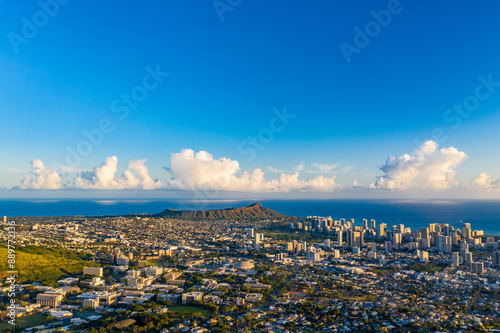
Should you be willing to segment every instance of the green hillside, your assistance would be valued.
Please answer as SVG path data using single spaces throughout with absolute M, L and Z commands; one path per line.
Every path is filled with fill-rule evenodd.
M 76 274 L 81 274 L 84 266 L 97 266 L 99 265 L 87 259 L 90 259 L 88 255 L 71 251 L 52 248 L 46 248 L 29 246 L 16 249 L 16 269 L 18 272 L 18 278 L 21 283 L 39 282 L 44 285 L 49 285 L 56 286 L 55 282 L 62 278 L 72 276 Z M 10 270 L 7 265 L 7 260 L 0 260 L 0 276 L 4 277 L 7 275 L 6 271 Z M 0 248 L 0 258 L 7 258 L 8 252 L 6 248 Z

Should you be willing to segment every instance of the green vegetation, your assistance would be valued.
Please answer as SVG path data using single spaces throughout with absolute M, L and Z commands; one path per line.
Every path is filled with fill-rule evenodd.
M 82 273 L 84 266 L 99 266 L 95 263 L 87 260 L 91 258 L 87 254 L 55 248 L 47 248 L 30 246 L 21 247 L 16 250 L 16 269 L 19 273 L 18 278 L 21 283 L 25 283 L 38 282 L 44 285 L 56 286 L 56 281 L 62 278 Z M 6 276 L 5 272 L 9 270 L 7 266 L 7 261 L 0 261 L 0 270 Z M 6 248 L 0 248 L 0 257 L 6 258 L 8 252 Z
M 448 265 L 441 263 L 440 263 L 436 265 L 430 264 L 413 264 L 406 267 L 407 270 L 413 270 L 419 272 L 424 272 L 433 273 L 443 271 Z
M 389 275 L 394 273 L 398 270 L 393 270 L 378 268 L 371 268 L 372 272 L 378 275 L 384 276 L 385 275 Z
M 197 306 L 181 305 L 174 305 L 176 306 L 172 306 L 168 307 L 169 312 L 176 312 L 195 313 L 199 313 L 204 316 L 210 314 L 210 312 L 202 308 Z
M 38 326 L 44 324 L 46 320 L 46 316 L 40 313 L 39 313 L 31 315 L 18 318 L 16 318 L 15 322 L 16 326 L 27 327 Z M 5 321 L 5 322 L 0 323 L 0 331 L 4 331 L 8 328 L 14 329 L 14 326 L 10 324 Z

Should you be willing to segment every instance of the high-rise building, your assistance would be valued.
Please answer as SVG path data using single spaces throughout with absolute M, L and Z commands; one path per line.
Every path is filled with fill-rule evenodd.
M 437 248 L 439 252 L 446 253 L 451 253 L 452 251 L 451 237 L 450 236 L 446 236 L 441 235 L 437 236 Z
M 460 244 L 460 255 L 465 258 L 465 253 L 469 252 L 469 244 L 464 241 L 463 240 Z
M 463 226 L 462 234 L 465 239 L 467 240 L 471 239 L 472 232 L 471 225 L 470 223 L 464 223 Z
M 374 230 L 376 229 L 376 220 L 372 219 L 371 220 L 371 229 Z
M 353 247 L 362 247 L 363 241 L 362 237 L 362 233 L 358 231 L 350 231 L 350 246 Z
M 248 228 L 246 229 L 247 231 L 247 237 L 250 238 L 254 238 L 254 229 L 252 228 Z
M 330 239 L 325 239 L 324 242 L 324 246 L 325 248 L 329 248 L 331 247 L 331 243 Z
M 3 223 L 6 224 L 7 224 L 7 216 L 4 216 L 3 219 Z
M 421 251 L 420 254 L 420 262 L 425 263 L 423 262 L 428 262 L 429 260 L 429 253 L 426 251 Z
M 254 243 L 254 247 L 256 251 L 260 250 L 261 236 L 263 234 L 256 233 L 255 236 Z
M 421 238 L 425 239 L 429 239 L 430 238 L 429 235 L 429 228 L 421 228 Z
M 473 259 L 472 252 L 465 252 L 464 255 L 464 259 L 466 264 L 469 264 L 473 262 Z
M 482 262 L 474 262 L 470 263 L 470 269 L 471 273 L 482 274 L 484 273 L 484 263 Z
M 321 259 L 320 253 L 318 252 L 308 252 L 306 255 L 306 260 L 311 261 L 320 261 Z
M 500 251 L 494 251 L 493 254 L 493 265 L 496 266 L 500 266 Z
M 399 250 L 401 248 L 402 238 L 402 234 L 400 233 L 395 233 L 393 236 L 393 246 L 395 250 Z
M 419 248 L 424 249 L 426 249 L 430 247 L 430 239 L 428 238 L 421 238 L 419 242 Z
M 446 236 L 451 236 L 451 232 L 450 229 L 451 231 L 449 224 L 441 224 L 441 233 Z
M 452 255 L 452 266 L 454 267 L 458 267 L 460 263 L 460 259 L 459 252 L 453 252 Z
M 363 227 L 364 231 L 366 229 L 368 229 L 368 223 L 367 219 L 363 219 L 362 222 L 363 220 Z
M 380 223 L 378 226 L 377 235 L 379 237 L 385 237 L 386 235 L 386 231 L 385 231 L 387 226 L 388 225 L 384 223 Z
M 343 242 L 343 232 L 342 230 L 338 230 L 337 233 L 337 242 L 339 246 L 342 246 Z
M 390 241 L 386 241 L 385 244 L 385 251 L 387 252 L 391 252 L 392 250 L 392 242 Z

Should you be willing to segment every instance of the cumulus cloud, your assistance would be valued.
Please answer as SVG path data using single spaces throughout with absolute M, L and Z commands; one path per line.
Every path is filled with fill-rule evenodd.
M 278 179 L 274 179 L 267 181 L 264 178 L 264 172 L 258 168 L 250 172 L 245 171 L 239 174 L 240 166 L 238 162 L 224 157 L 216 159 L 209 153 L 205 151 L 200 151 L 196 153 L 190 149 L 184 149 L 179 153 L 175 153 L 171 154 L 171 165 L 170 170 L 173 178 L 168 181 L 168 186 L 176 189 L 199 190 L 241 191 L 250 192 L 262 192 L 275 191 L 279 192 L 302 191 L 318 191 L 325 192 L 332 191 L 336 188 L 335 177 L 327 178 L 322 176 L 308 180 L 300 180 L 298 171 L 292 174 L 288 174 L 282 173 Z
M 152 178 L 146 165 L 146 159 L 129 160 L 128 168 L 122 174 L 118 174 L 118 157 L 110 156 L 99 166 L 87 171 L 60 166 L 52 170 L 46 168 L 40 160 L 32 160 L 34 177 L 28 177 L 22 181 L 21 189 L 72 189 L 115 190 L 137 189 L 146 190 L 162 189 L 167 190 L 205 190 L 251 192 L 330 192 L 342 187 L 335 183 L 335 176 L 330 177 L 320 176 L 313 178 L 302 178 L 300 172 L 305 169 L 303 161 L 291 173 L 271 167 L 267 169 L 275 177 L 265 177 L 265 173 L 259 168 L 247 171 L 241 170 L 239 162 L 225 157 L 217 158 L 205 151 L 194 152 L 190 149 L 184 149 L 180 152 L 171 154 L 170 165 L 167 169 L 169 178 L 164 181 Z M 67 179 L 70 174 L 74 175 L 72 181 L 63 186 L 61 182 L 63 175 Z M 335 165 L 317 165 L 324 171 L 331 171 Z
M 116 176 L 118 160 L 116 156 L 111 156 L 106 159 L 104 163 L 99 167 L 94 168 L 92 172 L 83 172 L 75 180 L 74 188 L 83 189 L 156 189 L 164 187 L 164 184 L 159 180 L 153 180 L 149 174 L 147 167 L 145 165 L 146 159 L 136 160 L 130 160 L 128 168 L 120 177 Z
M 23 173 L 28 172 L 27 170 L 15 168 L 9 168 L 5 170 L 8 173 Z
M 299 165 L 296 166 L 294 170 L 297 172 L 303 171 L 305 169 L 305 165 L 304 161 L 301 161 Z
M 276 168 L 271 166 L 268 166 L 267 168 L 267 172 L 268 171 L 271 173 L 281 173 L 285 172 L 285 170 Z
M 380 169 L 385 175 L 377 177 L 376 181 L 369 186 L 372 188 L 403 189 L 417 188 L 438 189 L 446 189 L 457 185 L 454 179 L 456 166 L 466 160 L 469 157 L 464 153 L 452 147 L 438 149 L 438 144 L 433 141 L 427 141 L 415 151 L 414 156 L 405 154 L 398 158 L 390 156 L 385 163 Z
M 494 179 L 491 178 L 489 174 L 483 173 L 481 173 L 478 175 L 471 181 L 470 186 L 475 189 L 496 189 L 500 188 L 500 180 Z
M 342 172 L 347 172 L 351 171 L 356 167 L 352 166 L 348 166 L 350 165 L 346 166 L 343 168 L 342 167 Z
M 35 159 L 31 161 L 32 167 L 32 176 L 24 178 L 20 187 L 22 189 L 48 189 L 53 190 L 62 188 L 61 179 L 60 175 L 54 170 L 49 169 L 44 166 L 43 162 L 39 159 Z
M 326 164 L 318 163 L 314 163 L 313 166 L 314 169 L 312 170 L 308 170 L 308 172 L 315 172 L 328 173 L 330 172 L 338 166 L 334 164 Z

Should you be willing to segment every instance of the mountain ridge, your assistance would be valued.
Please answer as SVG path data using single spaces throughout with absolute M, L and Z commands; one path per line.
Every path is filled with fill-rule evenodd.
M 238 208 L 236 207 L 222 209 L 208 210 L 185 210 L 167 209 L 153 216 L 156 217 L 166 217 L 190 220 L 260 220 L 269 219 L 273 220 L 278 219 L 290 218 L 291 216 L 282 214 L 268 208 L 264 207 L 258 202 L 257 202 L 250 205 Z

